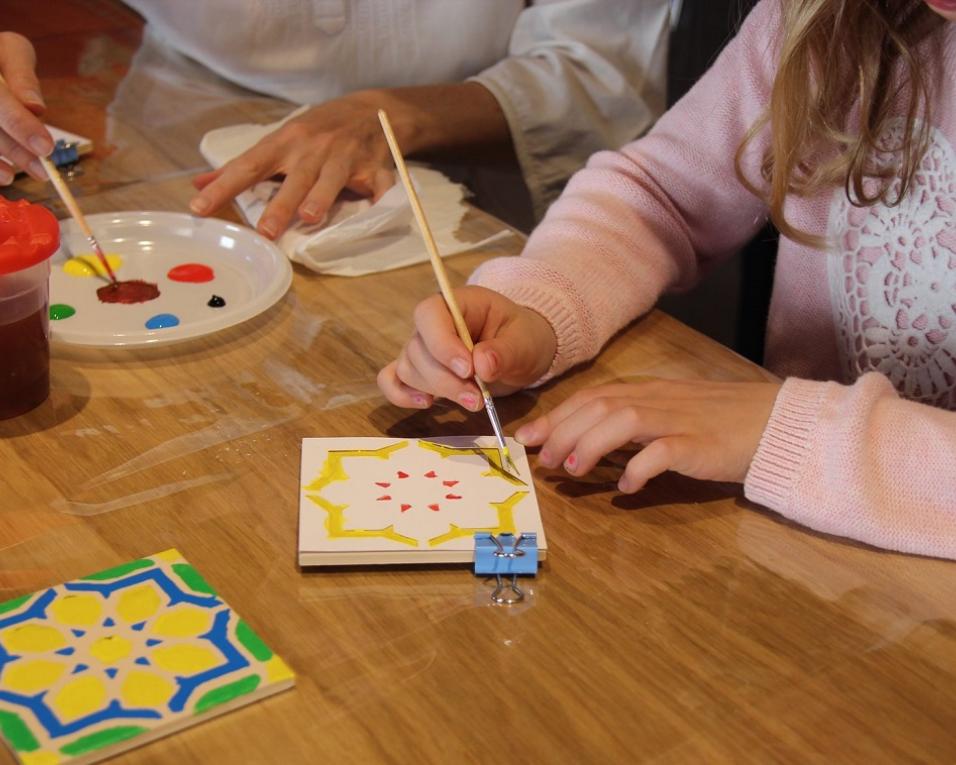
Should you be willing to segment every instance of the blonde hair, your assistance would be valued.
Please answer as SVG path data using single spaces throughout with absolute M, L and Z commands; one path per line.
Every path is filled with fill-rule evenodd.
M 806 196 L 835 185 L 843 185 L 852 204 L 864 207 L 879 202 L 895 206 L 909 189 L 928 144 L 930 125 L 926 117 L 933 85 L 932 61 L 941 57 L 921 57 L 915 49 L 946 22 L 920 0 L 780 0 L 783 10 L 779 65 L 774 79 L 769 107 L 746 135 L 736 153 L 737 176 L 749 190 L 767 200 L 772 220 L 783 235 L 812 246 L 823 246 L 823 241 L 790 225 L 783 214 L 787 195 Z M 743 174 L 741 163 L 748 144 L 769 124 L 771 142 L 761 162 L 761 177 L 767 188 L 761 190 Z M 887 146 L 881 139 L 891 119 L 899 115 L 893 109 L 901 94 L 905 92 L 902 139 L 897 146 Z M 891 153 L 895 160 L 892 167 L 874 164 L 875 152 Z M 859 129 L 850 133 L 847 120 L 855 105 L 859 112 Z M 866 177 L 882 179 L 875 191 L 864 186 Z M 894 195 L 892 179 L 902 179 Z

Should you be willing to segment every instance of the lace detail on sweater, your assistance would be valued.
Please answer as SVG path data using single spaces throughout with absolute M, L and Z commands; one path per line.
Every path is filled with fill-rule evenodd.
M 911 188 L 898 206 L 853 207 L 841 188 L 835 193 L 830 212 L 829 233 L 836 250 L 828 256 L 828 270 L 837 341 L 848 382 L 873 369 L 887 376 L 904 397 L 948 409 L 956 409 L 956 152 L 941 132 L 933 130 L 930 144 Z M 883 138 L 884 146 L 899 145 L 904 123 L 900 120 L 893 124 Z M 891 192 L 893 199 L 901 184 L 896 181 Z M 879 161 L 891 162 L 891 156 L 880 154 Z

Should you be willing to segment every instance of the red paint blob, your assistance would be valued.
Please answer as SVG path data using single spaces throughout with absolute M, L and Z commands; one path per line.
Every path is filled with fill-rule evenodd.
M 450 494 L 446 494 L 446 499 L 453 500 L 458 500 L 462 498 L 461 495 Z
M 437 475 L 434 470 L 431 470 L 424 474 L 424 476 L 429 478 L 433 478 L 437 477 Z
M 452 487 L 458 483 L 458 481 L 456 480 L 446 480 L 442 482 L 443 484 L 444 485 L 448 487 Z
M 431 510 L 436 512 L 439 511 L 439 505 L 437 504 L 431 504 L 427 507 Z
M 140 280 L 129 280 L 109 284 L 97 289 L 97 296 L 102 303 L 133 304 L 147 302 L 157 298 L 160 294 L 157 285 Z
M 377 501 L 385 501 L 390 500 L 393 498 L 389 495 L 384 495 L 377 498 Z
M 411 504 L 401 504 L 401 512 L 404 512 L 411 508 Z
M 390 482 L 375 482 L 375 485 L 379 486 L 383 488 L 387 488 L 390 486 Z
M 215 277 L 214 270 L 210 267 L 202 264 L 192 263 L 188 263 L 178 265 L 169 270 L 166 277 L 172 281 L 194 283 L 202 283 L 212 281 Z
M 398 471 L 396 476 L 400 479 L 408 478 L 408 474 L 403 472 L 404 471 Z

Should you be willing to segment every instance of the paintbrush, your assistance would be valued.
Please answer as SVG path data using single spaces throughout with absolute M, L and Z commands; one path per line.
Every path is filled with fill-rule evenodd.
M 458 335 L 469 351 L 473 351 L 474 345 L 466 323 L 452 291 L 445 269 L 419 199 L 411 180 L 388 117 L 384 110 L 379 109 L 378 116 L 397 170 L 409 198 L 413 212 L 426 245 L 430 260 L 443 297 L 452 316 Z M 519 472 L 510 454 L 497 414 L 492 396 L 483 381 L 475 375 L 474 379 L 482 395 L 485 407 L 502 455 L 502 468 L 506 465 L 515 475 Z
M 56 167 L 48 157 L 40 157 L 41 162 L 51 182 L 71 215 L 87 239 L 113 285 L 117 285 L 118 281 L 103 251 L 90 228 L 69 188 Z
M 71 192 L 53 162 L 47 157 L 38 157 L 49 179 L 71 215 L 87 239 L 113 285 L 117 285 L 118 281 L 101 247 L 92 232 Z M 0 74 L 0 84 L 7 85 L 5 80 Z

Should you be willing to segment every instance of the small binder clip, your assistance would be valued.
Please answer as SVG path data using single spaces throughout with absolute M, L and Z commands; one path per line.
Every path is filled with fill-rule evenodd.
M 533 575 L 537 574 L 538 558 L 536 533 L 522 533 L 516 538 L 513 534 L 504 533 L 497 537 L 487 532 L 477 532 L 475 536 L 475 555 L 474 562 L 476 575 L 494 575 L 496 579 L 496 588 L 491 596 L 492 601 L 498 604 L 513 604 L 523 601 L 525 594 L 517 583 L 517 575 Z M 505 586 L 503 577 L 510 576 L 510 583 L 506 586 L 514 595 L 504 595 Z
M 62 139 L 56 141 L 53 152 L 50 155 L 49 159 L 56 167 L 64 167 L 78 163 L 79 158 L 79 153 L 77 143 L 68 143 Z

